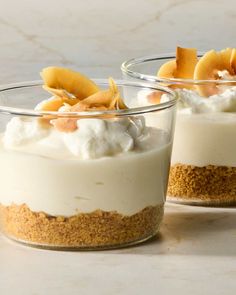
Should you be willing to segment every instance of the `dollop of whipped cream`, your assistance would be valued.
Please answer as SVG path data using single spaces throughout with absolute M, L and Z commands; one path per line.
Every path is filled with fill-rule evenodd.
M 77 120 L 78 129 L 73 132 L 61 132 L 52 127 L 48 128 L 44 128 L 36 119 L 26 119 L 18 117 L 14 117 L 7 125 L 3 138 L 3 143 L 5 148 L 12 149 L 18 148 L 27 145 L 37 145 L 38 148 L 42 147 L 47 149 L 54 150 L 66 151 L 75 156 L 82 159 L 89 159 L 115 155 L 121 153 L 131 151 L 142 146 L 142 138 L 147 138 L 147 129 L 145 126 L 145 121 L 143 116 L 137 117 L 105 119 L 83 119 Z
M 213 95 L 207 98 L 200 96 L 196 91 L 185 89 L 178 89 L 176 90 L 179 100 L 178 107 L 179 111 L 187 113 L 204 113 L 227 112 L 236 112 L 236 87 L 230 87 L 221 93 Z
M 44 137 L 48 135 L 49 132 L 48 129 L 42 128 L 36 119 L 25 118 L 21 117 L 13 117 L 8 123 L 6 127 L 6 130 L 3 137 L 3 142 L 5 147 L 10 148 L 14 146 L 22 145 L 27 144 L 31 142 L 39 140 Z
M 222 86 L 222 92 L 218 94 L 213 95 L 206 98 L 199 95 L 197 91 L 186 89 L 176 89 L 177 96 L 178 100 L 178 111 L 184 113 L 188 114 L 195 113 L 205 113 L 228 112 L 236 112 L 236 86 Z M 138 92 L 137 100 L 138 106 L 142 106 L 153 105 L 153 103 L 149 101 L 148 97 L 152 91 L 150 90 L 142 90 Z M 222 80 L 236 80 L 236 76 L 229 75 L 227 71 L 222 71 L 218 73 Z M 160 103 L 166 102 L 170 100 L 169 94 L 163 94 L 160 99 Z
M 84 119 L 77 121 L 78 128 L 76 131 L 68 133 L 63 133 L 63 141 L 67 147 L 73 155 L 80 156 L 84 159 L 97 158 L 105 156 L 110 156 L 118 154 L 123 152 L 127 152 L 133 150 L 136 142 L 139 136 L 141 136 L 145 127 L 145 123 L 142 117 L 138 117 L 140 118 L 126 119 L 103 120 L 101 119 Z

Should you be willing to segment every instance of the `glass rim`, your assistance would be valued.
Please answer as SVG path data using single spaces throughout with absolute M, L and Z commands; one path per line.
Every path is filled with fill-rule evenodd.
M 171 95 L 172 99 L 170 101 L 157 104 L 138 107 L 126 109 L 115 110 L 95 111 L 71 112 L 45 111 L 13 107 L 3 106 L 0 103 L 0 113 L 11 115 L 17 115 L 33 117 L 37 117 L 50 116 L 51 118 L 56 117 L 54 118 L 63 117 L 90 118 L 97 117 L 95 118 L 103 117 L 103 118 L 107 116 L 108 118 L 112 116 L 119 117 L 142 114 L 164 110 L 169 108 L 176 104 L 177 100 L 178 100 L 175 92 L 169 88 L 158 85 L 151 83 L 135 81 L 123 80 L 115 79 L 117 86 L 135 87 L 142 88 L 147 88 L 151 90 L 161 91 L 167 94 Z M 6 91 L 19 89 L 28 88 L 36 86 L 43 86 L 43 80 L 35 80 L 33 81 L 28 81 L 22 82 L 3 85 L 0 86 L 0 94 Z M 91 79 L 99 85 L 109 85 L 108 79 Z
M 161 78 L 153 75 L 143 74 L 139 72 L 129 69 L 133 66 L 143 63 L 155 61 L 171 59 L 175 59 L 177 54 L 173 53 L 164 53 L 162 54 L 158 54 L 150 55 L 134 58 L 128 60 L 123 62 L 121 65 L 121 71 L 125 74 L 134 78 L 144 80 L 150 82 L 160 83 L 167 84 L 190 84 L 201 85 L 208 84 L 227 85 L 231 83 L 231 84 L 235 82 L 236 84 L 236 79 L 234 80 L 199 80 L 195 79 L 173 78 Z M 200 52 L 196 55 L 201 58 L 206 52 Z M 155 70 L 158 71 L 158 69 Z

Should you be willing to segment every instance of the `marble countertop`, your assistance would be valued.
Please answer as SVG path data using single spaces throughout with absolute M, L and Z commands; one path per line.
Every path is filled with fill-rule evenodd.
M 121 0 L 117 1 L 97 0 L 42 0 L 38 1 L 24 0 L 0 0 L 1 7 L 0 12 L 0 84 L 38 79 L 40 70 L 47 65 L 59 65 L 76 69 L 92 77 L 121 77 L 120 66 L 121 62 L 132 57 L 174 51 L 176 46 L 195 47 L 202 51 L 214 48 L 218 49 L 235 46 L 236 32 L 236 0 L 191 0 L 139 0 L 133 1 Z M 221 209 L 193 207 L 168 204 L 159 237 L 151 242 L 141 246 L 113 251 L 89 252 L 66 252 L 46 251 L 29 248 L 11 242 L 0 236 L 0 295 L 91 294 L 182 294 L 221 295 L 236 294 L 236 208 Z
M 1 7 L 0 12 L 0 62 L 1 66 L 0 77 L 1 83 L 38 79 L 41 68 L 50 65 L 60 65 L 75 68 L 93 77 L 120 76 L 120 64 L 125 60 L 133 57 L 159 53 L 175 51 L 176 44 L 188 47 L 195 47 L 202 51 L 214 48 L 221 49 L 226 47 L 235 46 L 236 24 L 236 0 L 164 0 L 137 0 L 133 1 L 121 0 L 88 0 L 84 1 L 80 0 L 42 0 L 38 1 L 22 0 L 0 0 Z
M 0 295 L 37 295 L 54 294 L 58 295 L 97 294 L 101 295 L 122 294 L 181 294 L 222 295 L 235 294 L 236 286 L 236 261 L 235 257 L 236 251 L 236 208 L 215 209 L 167 204 L 165 215 L 159 236 L 150 242 L 139 246 L 118 250 L 91 252 L 63 252 L 40 250 L 19 245 L 0 236 Z

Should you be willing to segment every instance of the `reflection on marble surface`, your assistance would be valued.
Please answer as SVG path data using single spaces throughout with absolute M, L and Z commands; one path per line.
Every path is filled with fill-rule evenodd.
M 166 207 L 165 216 L 161 229 L 160 235 L 155 239 L 143 247 L 138 247 L 131 251 L 137 254 L 142 253 L 151 255 L 160 254 L 176 255 L 177 254 L 183 255 L 230 256 L 236 256 L 236 208 L 212 208 L 177 205 L 169 203 Z

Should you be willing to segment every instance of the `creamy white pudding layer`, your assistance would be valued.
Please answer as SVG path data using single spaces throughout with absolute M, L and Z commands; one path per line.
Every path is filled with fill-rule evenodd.
M 236 114 L 230 113 L 187 114 L 182 113 L 178 113 L 176 122 L 175 135 L 173 146 L 172 157 L 171 161 L 172 165 L 180 163 L 187 165 L 192 165 L 200 167 L 211 165 L 236 167 Z
M 91 160 L 67 160 L 55 159 L 27 153 L 1 150 L 0 155 L 1 166 L 0 171 L 1 183 L 0 201 L 3 205 L 20 204 L 26 203 L 31 210 L 37 212 L 42 211 L 51 215 L 57 215 L 70 216 L 80 212 L 91 212 L 98 209 L 106 211 L 116 211 L 125 215 L 130 215 L 138 212 L 147 206 L 163 204 L 165 197 L 168 174 L 170 151 L 170 145 L 164 145 L 155 150 L 118 156 Z
M 183 164 L 201 167 L 209 165 L 236 167 L 236 155 L 235 151 L 236 143 L 236 112 L 236 87 L 230 87 L 220 94 L 211 96 L 207 98 L 201 97 L 194 91 L 183 89 L 177 90 L 180 100 L 177 115 L 175 134 L 172 157 L 171 161 L 172 165 L 180 163 Z
M 180 164 L 191 165 L 201 167 L 209 165 L 236 167 L 236 153 L 235 149 L 236 145 L 236 87 L 230 87 L 220 94 L 211 96 L 207 98 L 201 96 L 195 91 L 184 89 L 180 89 L 176 90 L 179 99 L 172 155 L 171 164 Z M 148 103 L 147 97 L 151 91 L 140 91 L 138 98 L 140 106 Z M 150 126 L 156 126 L 159 124 L 151 114 L 147 118 L 147 124 Z M 161 102 L 168 101 L 168 95 L 164 94 L 161 98 Z
M 164 203 L 168 176 L 168 172 L 171 147 L 167 135 L 163 130 L 155 128 L 146 128 L 144 120 L 139 117 L 134 119 L 115 120 L 83 119 L 78 122 L 79 128 L 74 132 L 68 133 L 58 132 L 54 128 L 42 129 L 36 120 L 30 121 L 15 118 L 8 124 L 7 129 L 1 141 L 0 156 L 0 174 L 1 180 L 0 203 L 7 206 L 13 203 L 20 205 L 25 203 L 33 211 L 42 211 L 51 215 L 71 216 L 80 212 L 88 213 L 98 209 L 106 211 L 116 211 L 125 215 L 130 215 L 138 212 L 148 206 L 153 206 Z

